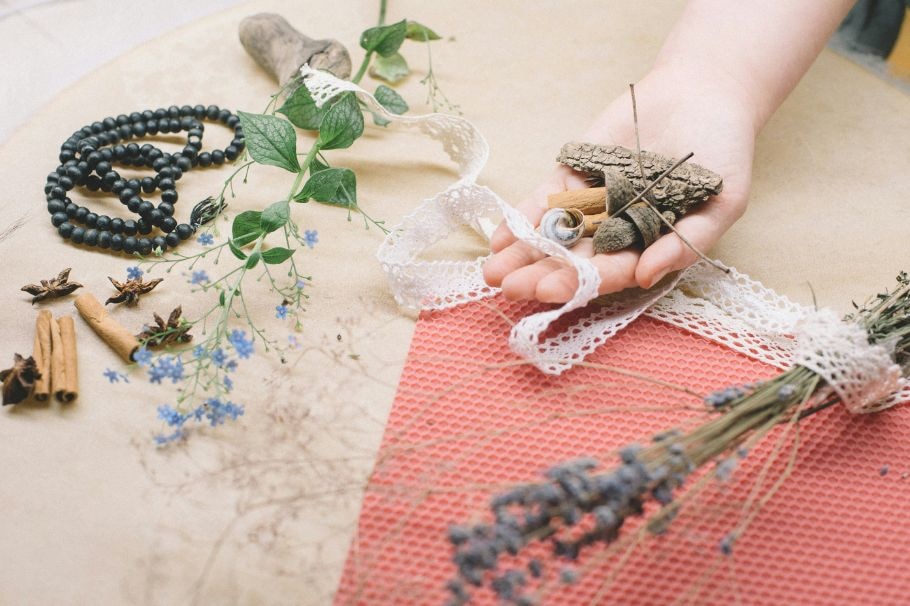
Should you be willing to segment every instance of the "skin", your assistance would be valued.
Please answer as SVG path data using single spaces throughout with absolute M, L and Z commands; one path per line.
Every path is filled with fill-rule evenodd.
M 650 72 L 635 87 L 642 148 L 678 158 L 693 150 L 696 162 L 720 174 L 724 180 L 723 192 L 680 220 L 675 226 L 700 251 L 708 251 L 747 208 L 756 136 L 811 65 L 852 5 L 852 0 L 770 0 L 766 2 L 731 2 L 727 0 L 691 0 L 664 44 Z M 558 259 L 550 258 L 520 241 L 502 223 L 491 239 L 492 256 L 484 265 L 484 277 L 489 286 L 500 287 L 507 299 L 531 299 L 558 304 L 569 300 L 578 286 L 575 271 Z M 574 253 L 590 258 L 601 274 L 601 295 L 635 286 L 650 288 L 669 272 L 689 267 L 698 257 L 674 234 L 666 234 L 643 252 L 633 249 L 594 255 L 592 240 L 587 237 L 572 248 Z M 629 92 L 614 100 L 578 140 L 636 148 Z M 536 225 L 545 210 L 548 194 L 585 187 L 583 175 L 561 165 L 517 207 Z

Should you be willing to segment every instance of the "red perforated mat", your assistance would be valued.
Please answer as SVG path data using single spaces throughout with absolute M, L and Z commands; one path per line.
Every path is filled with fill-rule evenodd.
M 494 299 L 420 317 L 376 465 L 365 496 L 357 536 L 352 543 L 335 603 L 340 604 L 444 604 L 449 596 L 443 585 L 455 572 L 445 531 L 450 524 L 481 521 L 491 494 L 504 486 L 539 480 L 541 471 L 558 462 L 591 454 L 612 465 L 612 450 L 700 416 L 697 399 L 671 389 L 617 375 L 599 367 L 576 368 L 560 377 L 549 377 L 520 362 L 507 346 L 508 323 L 534 308 Z M 649 536 L 633 551 L 608 551 L 603 545 L 588 548 L 574 567 L 580 578 L 570 586 L 559 581 L 564 563 L 553 558 L 544 544 L 508 563 L 521 566 L 531 554 L 544 560 L 543 604 L 673 604 L 910 604 L 910 409 L 896 409 L 873 415 L 851 416 L 838 406 L 813 416 L 799 426 L 797 449 L 792 438 L 776 449 L 781 427 L 747 457 L 728 484 L 711 480 L 701 496 L 687 504 L 664 536 Z M 625 368 L 705 393 L 719 387 L 773 376 L 777 371 L 689 333 L 649 319 L 640 319 L 590 358 L 591 363 Z M 796 464 L 786 481 L 760 511 L 730 557 L 720 554 L 719 541 L 743 517 L 743 505 L 764 464 L 773 453 L 778 455 L 767 476 L 763 491 L 782 475 L 793 454 Z M 476 590 L 474 603 L 495 604 L 492 593 Z

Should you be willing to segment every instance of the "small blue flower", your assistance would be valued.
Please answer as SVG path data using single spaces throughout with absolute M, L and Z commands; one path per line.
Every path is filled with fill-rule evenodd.
M 203 233 L 198 236 L 197 241 L 201 244 L 205 246 L 211 246 L 214 242 L 214 236 L 210 233 Z
M 318 243 L 318 230 L 306 230 L 304 234 L 304 240 L 306 245 L 311 249 Z
M 198 270 L 193 272 L 190 282 L 192 284 L 202 284 L 210 282 L 210 278 L 205 270 Z
M 206 355 L 206 351 L 204 345 L 197 345 L 193 350 L 192 354 L 194 358 L 199 359 L 203 359 Z
M 184 377 L 184 368 L 182 359 L 175 357 L 161 357 L 158 361 L 149 367 L 149 382 L 160 384 L 164 378 L 170 378 L 172 383 L 176 383 Z
M 223 402 L 218 398 L 209 398 L 205 403 L 206 410 L 205 415 L 212 427 L 222 424 L 229 418 L 235 420 L 244 413 L 244 407 L 228 401 Z
M 276 313 L 276 318 L 281 319 L 286 319 L 288 314 L 288 307 L 285 305 L 279 305 L 275 307 Z
M 227 360 L 227 356 L 222 348 L 217 348 L 211 352 L 210 357 L 213 363 L 218 367 L 223 366 Z
M 159 446 L 163 446 L 169 443 L 185 438 L 185 434 L 182 429 L 177 429 L 171 434 L 166 435 L 160 434 L 154 436 L 155 443 Z
M 145 273 L 137 266 L 132 266 L 127 268 L 127 276 L 128 280 L 136 280 L 141 278 Z
M 306 282 L 302 279 L 298 279 L 296 283 L 296 288 L 301 290 L 306 286 Z
M 249 358 L 254 350 L 254 344 L 252 339 L 247 339 L 244 331 L 238 329 L 234 329 L 229 336 L 228 339 L 233 346 L 239 357 L 245 359 Z
M 236 370 L 237 366 L 237 361 L 233 359 L 227 362 L 224 366 L 225 371 L 228 372 L 232 372 Z
M 296 336 L 292 334 L 288 335 L 288 340 L 289 346 L 295 349 L 299 348 L 301 345 L 298 340 Z
M 184 415 L 169 405 L 165 404 L 157 407 L 158 417 L 168 425 L 174 427 L 179 427 L 183 425 L 189 417 L 189 415 Z
M 109 368 L 104 371 L 103 375 L 108 379 L 111 384 L 116 383 L 122 380 L 127 383 L 129 382 L 128 378 L 125 375 Z
M 141 366 L 148 366 L 152 359 L 152 352 L 148 350 L 144 345 L 138 349 L 133 355 L 133 360 Z
M 223 383 L 226 390 L 229 392 L 233 389 L 233 381 L 227 376 L 226 375 L 223 379 Z

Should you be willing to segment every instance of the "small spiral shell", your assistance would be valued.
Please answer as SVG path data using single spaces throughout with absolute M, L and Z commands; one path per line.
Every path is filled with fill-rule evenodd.
M 584 231 L 584 215 L 580 210 L 572 208 L 554 208 L 547 211 L 540 220 L 538 231 L 541 235 L 566 247 L 570 247 L 576 243 L 582 238 Z

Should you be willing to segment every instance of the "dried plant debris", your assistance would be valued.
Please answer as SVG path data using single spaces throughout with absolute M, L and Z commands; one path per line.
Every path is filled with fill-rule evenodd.
M 61 297 L 70 294 L 84 285 L 76 282 L 70 282 L 68 278 L 72 268 L 67 268 L 58 273 L 56 278 L 45 280 L 41 280 L 39 284 L 29 284 L 22 287 L 21 290 L 33 295 L 32 302 L 33 304 L 48 298 L 52 298 Z
M 561 163 L 590 176 L 592 186 L 601 186 L 605 170 L 618 170 L 630 180 L 638 192 L 674 164 L 675 160 L 662 155 L 646 151 L 641 152 L 641 170 L 638 163 L 636 151 L 620 146 L 571 142 L 563 146 L 557 159 Z M 651 190 L 648 198 L 662 211 L 671 211 L 678 217 L 684 215 L 692 207 L 721 192 L 723 184 L 722 179 L 718 174 L 696 164 L 687 162 L 678 167 Z
M 138 302 L 140 296 L 146 294 L 155 288 L 163 279 L 159 278 L 145 282 L 141 276 L 137 278 L 128 280 L 125 282 L 120 282 L 110 277 L 108 278 L 113 285 L 118 290 L 118 294 L 109 298 L 105 304 L 116 303 L 125 303 L 128 305 L 132 305 Z
M 32 356 L 25 358 L 17 353 L 14 357 L 14 367 L 0 371 L 0 381 L 2 381 L 2 402 L 4 406 L 18 403 L 26 399 L 34 387 L 35 381 L 42 377 Z
M 170 314 L 166 322 L 158 313 L 153 313 L 154 324 L 148 325 L 135 337 L 147 347 L 155 347 L 186 343 L 192 340 L 192 335 L 187 333 L 193 325 L 182 317 L 182 307 L 178 305 Z

